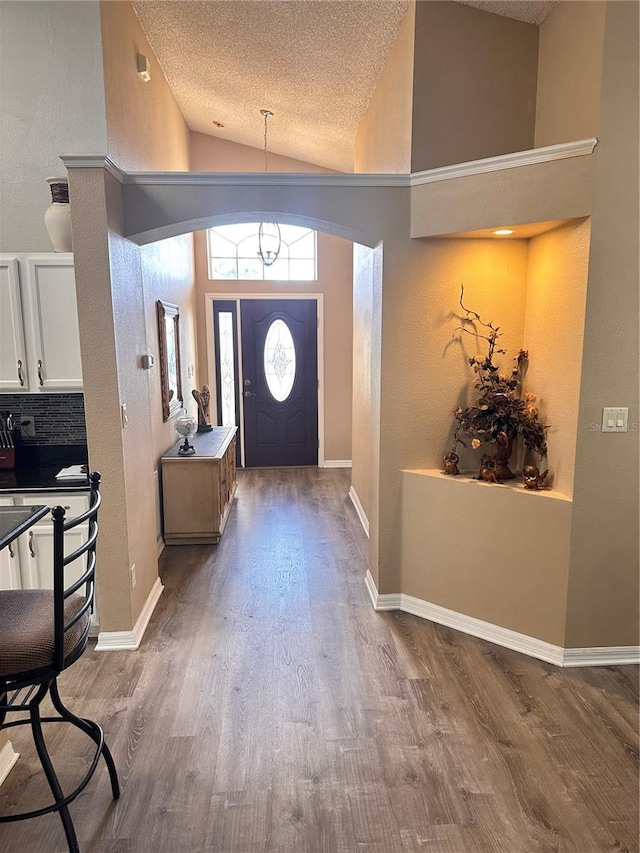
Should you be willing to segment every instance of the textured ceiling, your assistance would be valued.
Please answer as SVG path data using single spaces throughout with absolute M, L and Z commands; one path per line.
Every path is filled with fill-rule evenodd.
M 153 0 L 132 3 L 190 129 L 263 148 L 263 120 L 259 109 L 268 108 L 275 114 L 269 121 L 269 150 L 341 171 L 352 171 L 353 140 L 408 5 L 408 0 L 385 0 L 309 2 L 302 0 L 256 0 L 196 2 L 157 2 Z M 222 130 L 212 126 L 213 119 L 226 125 Z
M 533 24 L 541 25 L 553 9 L 559 4 L 562 0 L 456 0 L 459 2 L 496 14 Z
M 268 150 L 340 171 L 352 171 L 355 136 L 410 0 L 133 0 L 133 6 L 190 129 L 262 149 L 264 128 L 260 109 L 267 108 L 275 114 L 269 121 Z M 561 0 L 459 0 L 470 5 L 532 23 L 540 23 Z M 224 124 L 222 129 L 214 125 L 214 121 Z

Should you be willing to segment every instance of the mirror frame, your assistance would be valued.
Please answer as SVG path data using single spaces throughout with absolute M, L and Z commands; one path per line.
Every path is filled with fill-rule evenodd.
M 161 393 L 163 416 L 163 422 L 167 421 L 181 410 L 183 406 L 183 399 L 181 378 L 179 326 L 179 306 L 158 300 L 157 305 L 158 333 Z

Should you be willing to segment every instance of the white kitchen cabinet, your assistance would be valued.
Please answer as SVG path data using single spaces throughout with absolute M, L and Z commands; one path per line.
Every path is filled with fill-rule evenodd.
M 0 263 L 0 391 L 13 392 L 28 390 L 28 381 L 22 305 L 18 262 L 15 257 L 1 256 Z
M 4 548 L 0 550 L 0 589 L 18 589 L 22 588 L 19 557 L 17 547 L 17 543 L 14 541 Z M 14 498 L 0 495 L 0 506 L 14 506 Z
M 42 254 L 0 255 L 0 331 L 0 391 L 43 393 L 76 391 L 82 389 L 82 375 L 73 258 L 70 253 L 48 253 Z
M 0 550 L 0 588 L 8 589 L 32 588 L 53 588 L 53 518 L 48 514 L 15 540 L 10 546 Z M 89 494 L 50 493 L 32 493 L 6 494 L 0 495 L 0 505 L 28 506 L 32 505 L 65 506 L 66 518 L 70 519 L 87 510 L 89 505 Z M 65 534 L 65 555 L 69 554 L 77 548 L 85 541 L 88 534 L 88 524 L 82 524 Z M 66 577 L 67 582 L 78 578 L 84 570 L 84 565 L 79 561 L 71 566 Z
M 20 566 L 21 588 L 53 588 L 53 521 L 50 513 L 17 538 Z M 84 495 L 45 493 L 40 494 L 29 493 L 14 496 L 15 505 L 40 505 L 45 504 L 50 506 L 63 505 L 66 511 L 66 518 L 73 518 L 88 509 L 88 497 Z M 65 534 L 65 555 L 70 554 L 86 541 L 89 525 L 83 524 Z M 71 565 L 65 576 L 65 585 L 76 580 L 83 572 L 86 564 L 83 559 Z

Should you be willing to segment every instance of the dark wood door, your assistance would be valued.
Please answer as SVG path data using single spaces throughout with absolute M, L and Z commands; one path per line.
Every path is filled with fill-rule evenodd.
M 245 461 L 246 467 L 318 465 L 318 382 L 317 359 L 317 304 L 315 300 L 242 300 L 241 307 Z

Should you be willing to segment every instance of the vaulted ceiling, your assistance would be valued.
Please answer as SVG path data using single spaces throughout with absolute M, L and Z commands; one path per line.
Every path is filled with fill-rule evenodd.
M 260 109 L 269 109 L 275 114 L 269 122 L 269 150 L 341 171 L 351 171 L 355 135 L 408 6 L 410 0 L 134 0 L 133 6 L 190 129 L 262 149 L 264 127 Z M 539 25 L 560 0 L 458 0 L 489 11 Z

